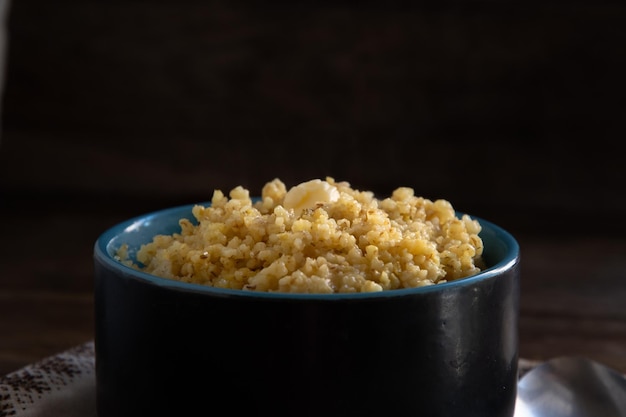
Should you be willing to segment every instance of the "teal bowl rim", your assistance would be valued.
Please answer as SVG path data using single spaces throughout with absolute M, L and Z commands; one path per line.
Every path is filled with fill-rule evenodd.
M 295 299 L 328 300 L 363 299 L 397 297 L 443 291 L 450 288 L 459 288 L 473 285 L 479 282 L 494 278 L 511 269 L 519 262 L 520 248 L 518 243 L 511 233 L 494 223 L 479 217 L 470 215 L 472 219 L 476 220 L 482 225 L 482 230 L 479 235 L 483 240 L 487 237 L 499 241 L 504 247 L 504 255 L 498 262 L 475 275 L 457 280 L 427 286 L 366 293 L 341 293 L 323 294 L 267 292 L 250 291 L 212 287 L 200 284 L 187 283 L 157 276 L 131 268 L 115 259 L 113 253 L 119 247 L 113 247 L 113 240 L 122 233 L 131 231 L 146 223 L 177 212 L 181 213 L 180 218 L 188 216 L 192 220 L 191 209 L 198 204 L 207 206 L 210 202 L 201 202 L 172 207 L 158 210 L 139 215 L 116 224 L 104 231 L 96 240 L 93 253 L 94 259 L 104 264 L 108 269 L 119 272 L 121 276 L 176 291 L 202 293 L 213 296 L 233 297 L 266 298 L 288 300 Z M 457 217 L 467 213 L 457 212 Z

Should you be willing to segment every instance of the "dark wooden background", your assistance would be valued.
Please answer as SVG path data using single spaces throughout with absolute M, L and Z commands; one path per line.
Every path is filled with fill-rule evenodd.
M 615 1 L 528 1 L 364 2 L 357 6 L 345 1 L 267 2 L 171 0 L 143 1 L 13 0 L 6 22 L 8 36 L 0 150 L 0 375 L 93 337 L 91 253 L 94 241 L 102 231 L 125 218 L 167 206 L 207 200 L 215 187 L 227 191 L 240 184 L 257 193 L 265 182 L 277 177 L 289 184 L 328 175 L 384 196 L 398 186 L 411 186 L 424 197 L 449 199 L 457 209 L 494 221 L 514 233 L 522 245 L 523 273 L 519 354 L 534 360 L 575 353 L 595 358 L 626 371 L 626 212 L 624 139 L 626 131 L 626 3 Z

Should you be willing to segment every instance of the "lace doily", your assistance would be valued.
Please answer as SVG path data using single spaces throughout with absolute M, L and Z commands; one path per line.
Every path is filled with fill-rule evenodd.
M 94 345 L 91 341 L 27 366 L 0 378 L 0 417 L 62 417 L 96 417 L 95 392 L 95 366 Z

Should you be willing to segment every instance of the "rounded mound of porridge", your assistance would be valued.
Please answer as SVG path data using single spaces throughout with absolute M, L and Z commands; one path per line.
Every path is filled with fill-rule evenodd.
M 484 268 L 482 260 L 483 243 L 478 234 L 482 230 L 479 222 L 466 215 L 458 218 L 450 201 L 441 199 L 433 201 L 416 195 L 411 187 L 399 187 L 384 199 L 376 198 L 373 192 L 353 189 L 348 182 L 338 182 L 329 177 L 305 182 L 289 188 L 278 178 L 265 184 L 259 198 L 251 198 L 249 190 L 238 185 L 227 195 L 216 189 L 209 205 L 194 205 L 192 212 L 194 219 L 180 218 L 180 232 L 169 235 L 158 235 L 138 249 L 135 262 L 129 259 L 126 245 L 118 249 L 118 259 L 128 265 L 156 276 L 215 287 L 253 291 L 303 293 L 341 293 L 372 292 L 433 285 L 474 275 Z

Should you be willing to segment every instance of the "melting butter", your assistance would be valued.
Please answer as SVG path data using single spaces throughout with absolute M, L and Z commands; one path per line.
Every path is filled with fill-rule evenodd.
M 283 206 L 287 209 L 293 209 L 296 215 L 299 215 L 304 209 L 313 208 L 320 204 L 324 204 L 334 202 L 338 200 L 340 196 L 339 190 L 333 185 L 325 181 L 318 179 L 307 181 L 292 187 L 286 194 L 283 201 Z

